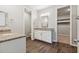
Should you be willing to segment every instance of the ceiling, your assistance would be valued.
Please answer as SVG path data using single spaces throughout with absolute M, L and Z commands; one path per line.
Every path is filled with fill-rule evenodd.
M 29 5 L 27 6 L 33 9 L 39 10 L 52 6 L 50 5 Z

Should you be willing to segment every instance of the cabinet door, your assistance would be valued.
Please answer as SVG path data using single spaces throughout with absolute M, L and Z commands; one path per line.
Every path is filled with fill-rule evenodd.
M 47 43 L 52 43 L 51 31 L 42 31 L 42 41 L 49 42 Z
M 37 30 L 35 30 L 34 35 L 34 39 L 38 39 L 41 40 L 41 31 Z
M 14 40 L 8 41 L 1 43 L 0 44 L 0 53 L 25 53 L 26 51 L 26 38 L 24 36 L 23 38 L 19 38 Z

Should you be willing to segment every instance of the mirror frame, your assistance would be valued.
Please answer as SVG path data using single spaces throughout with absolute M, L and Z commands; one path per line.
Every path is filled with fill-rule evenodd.
M 5 25 L 1 26 L 0 24 L 0 27 L 3 27 L 7 26 L 6 19 L 7 21 L 7 13 L 3 11 L 0 11 L 0 13 L 4 13 L 5 15 Z

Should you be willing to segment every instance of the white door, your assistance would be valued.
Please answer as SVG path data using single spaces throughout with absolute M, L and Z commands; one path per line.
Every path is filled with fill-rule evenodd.
M 77 40 L 79 40 L 79 19 L 75 20 L 77 21 Z M 79 6 L 77 6 L 77 16 L 78 16 L 79 16 Z M 78 17 L 76 18 L 79 18 L 79 17 Z
M 77 45 L 78 43 L 77 51 L 79 54 L 79 6 L 77 6 L 77 21 L 76 19 L 77 23 Z
M 52 43 L 51 31 L 42 31 L 42 41 L 49 42 L 47 43 Z
M 41 31 L 37 30 L 35 30 L 34 35 L 34 39 L 42 40 L 41 39 Z
M 78 46 L 78 50 L 77 50 L 79 54 L 79 20 L 77 20 L 77 38 L 78 44 L 77 42 Z
M 79 20 L 77 20 L 77 40 L 79 40 Z
M 27 37 L 29 37 L 31 33 L 31 16 L 30 12 L 25 11 L 24 15 L 25 25 L 25 33 Z

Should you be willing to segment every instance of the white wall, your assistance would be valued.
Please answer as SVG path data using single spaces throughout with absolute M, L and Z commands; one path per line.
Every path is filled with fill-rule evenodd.
M 9 26 L 12 30 L 14 32 L 25 33 L 25 21 L 23 17 L 24 15 L 24 8 L 27 8 L 27 6 L 13 5 L 0 5 L 0 11 L 4 11 L 4 12 L 8 13 L 7 21 L 5 22 L 7 22 L 7 26 Z
M 18 6 L 6 5 L 7 6 L 3 5 L 5 6 L 0 5 L 0 11 L 4 11 L 4 12 L 8 13 L 7 21 L 5 22 L 7 22 L 7 26 L 8 26 L 13 30 L 11 31 L 22 33 L 24 33 L 23 20 L 23 6 Z

